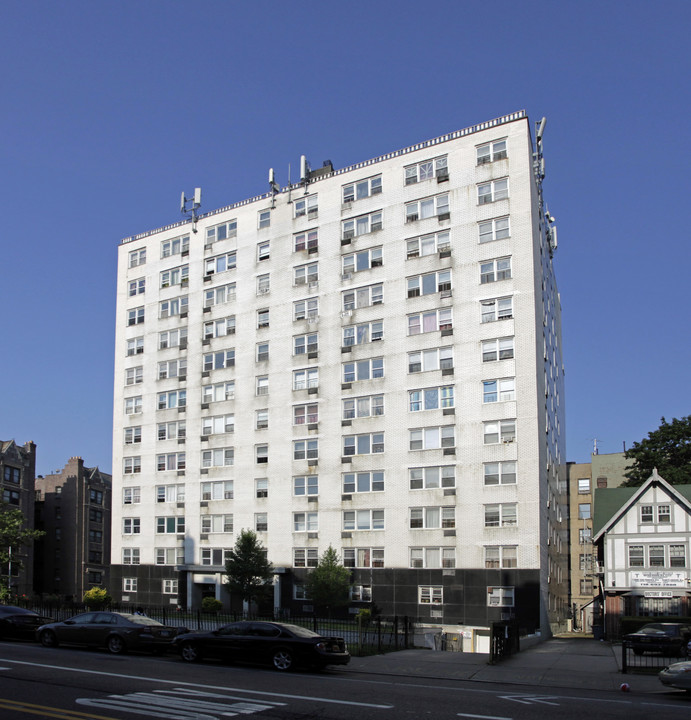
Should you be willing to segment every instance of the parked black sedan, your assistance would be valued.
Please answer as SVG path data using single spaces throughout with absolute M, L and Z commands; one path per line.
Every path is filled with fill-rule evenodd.
M 157 621 L 145 616 L 125 613 L 100 611 L 80 614 L 64 621 L 43 625 L 36 630 L 36 637 L 46 647 L 55 647 L 63 643 L 107 648 L 110 653 L 118 654 L 133 650 L 146 650 L 154 652 L 161 652 L 170 648 L 172 640 L 178 632 L 178 628 L 164 625 Z
M 0 605 L 0 638 L 5 639 L 12 639 L 35 640 L 35 632 L 38 627 L 46 623 L 52 622 L 52 618 L 42 616 L 33 611 L 24 608 L 13 606 Z
M 659 622 L 644 625 L 637 632 L 624 635 L 623 639 L 633 650 L 635 654 L 641 655 L 645 652 L 658 652 L 666 655 L 682 657 L 686 654 L 686 645 L 691 639 L 691 626 L 679 623 Z
M 287 671 L 297 666 L 316 667 L 321 668 L 331 664 L 346 665 L 351 659 L 343 637 L 325 637 L 298 625 L 272 622 L 242 621 L 229 624 L 210 632 L 195 632 L 178 635 L 172 642 L 184 661 L 197 662 L 204 658 L 212 658 L 230 661 L 241 661 L 271 664 L 276 670 Z

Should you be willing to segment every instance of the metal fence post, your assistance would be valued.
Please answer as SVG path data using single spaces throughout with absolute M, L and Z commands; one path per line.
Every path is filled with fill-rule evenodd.
M 627 645 L 626 641 L 622 641 L 622 674 L 627 674 Z

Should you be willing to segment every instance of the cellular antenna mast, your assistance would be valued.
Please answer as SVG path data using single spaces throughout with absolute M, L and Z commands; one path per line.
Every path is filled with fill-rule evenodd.
M 191 217 L 193 223 L 192 227 L 193 233 L 197 232 L 196 226 L 198 218 L 197 210 L 201 207 L 201 188 L 195 188 L 193 198 L 186 198 L 184 190 L 181 194 L 180 209 L 182 214 L 189 218 Z

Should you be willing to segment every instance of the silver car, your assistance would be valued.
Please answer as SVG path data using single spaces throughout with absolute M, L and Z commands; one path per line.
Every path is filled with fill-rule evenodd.
M 691 661 L 674 663 L 663 669 L 658 675 L 659 679 L 663 685 L 685 690 L 691 693 Z

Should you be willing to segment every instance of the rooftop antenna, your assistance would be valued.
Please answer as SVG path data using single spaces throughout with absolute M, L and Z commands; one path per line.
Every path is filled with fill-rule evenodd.
M 270 167 L 269 172 L 269 181 L 270 191 L 272 198 L 271 209 L 275 208 L 275 196 L 279 193 L 280 189 L 279 185 L 275 182 L 275 178 L 274 169 Z
M 198 217 L 197 211 L 201 204 L 201 188 L 195 188 L 193 197 L 187 198 L 184 191 L 181 194 L 180 209 L 182 214 L 189 218 L 191 216 L 193 224 L 192 228 L 194 233 L 197 233 L 196 223 L 197 225 Z
M 546 124 L 546 117 L 542 117 L 540 121 L 535 123 L 535 142 L 536 147 L 533 153 L 533 171 L 537 188 L 539 209 L 546 222 L 545 229 L 545 237 L 549 249 L 550 259 L 557 247 L 557 235 L 556 228 L 553 224 L 555 220 L 550 214 L 544 203 L 543 198 L 542 184 L 545 177 L 545 163 L 543 153 L 543 144 L 542 140 Z
M 597 438 L 593 438 L 593 455 L 599 455 L 598 444 L 597 446 L 598 440 Z
M 304 184 L 305 188 L 305 194 L 308 194 L 308 187 L 310 171 L 310 168 L 305 155 L 301 155 L 300 164 L 300 182 Z

